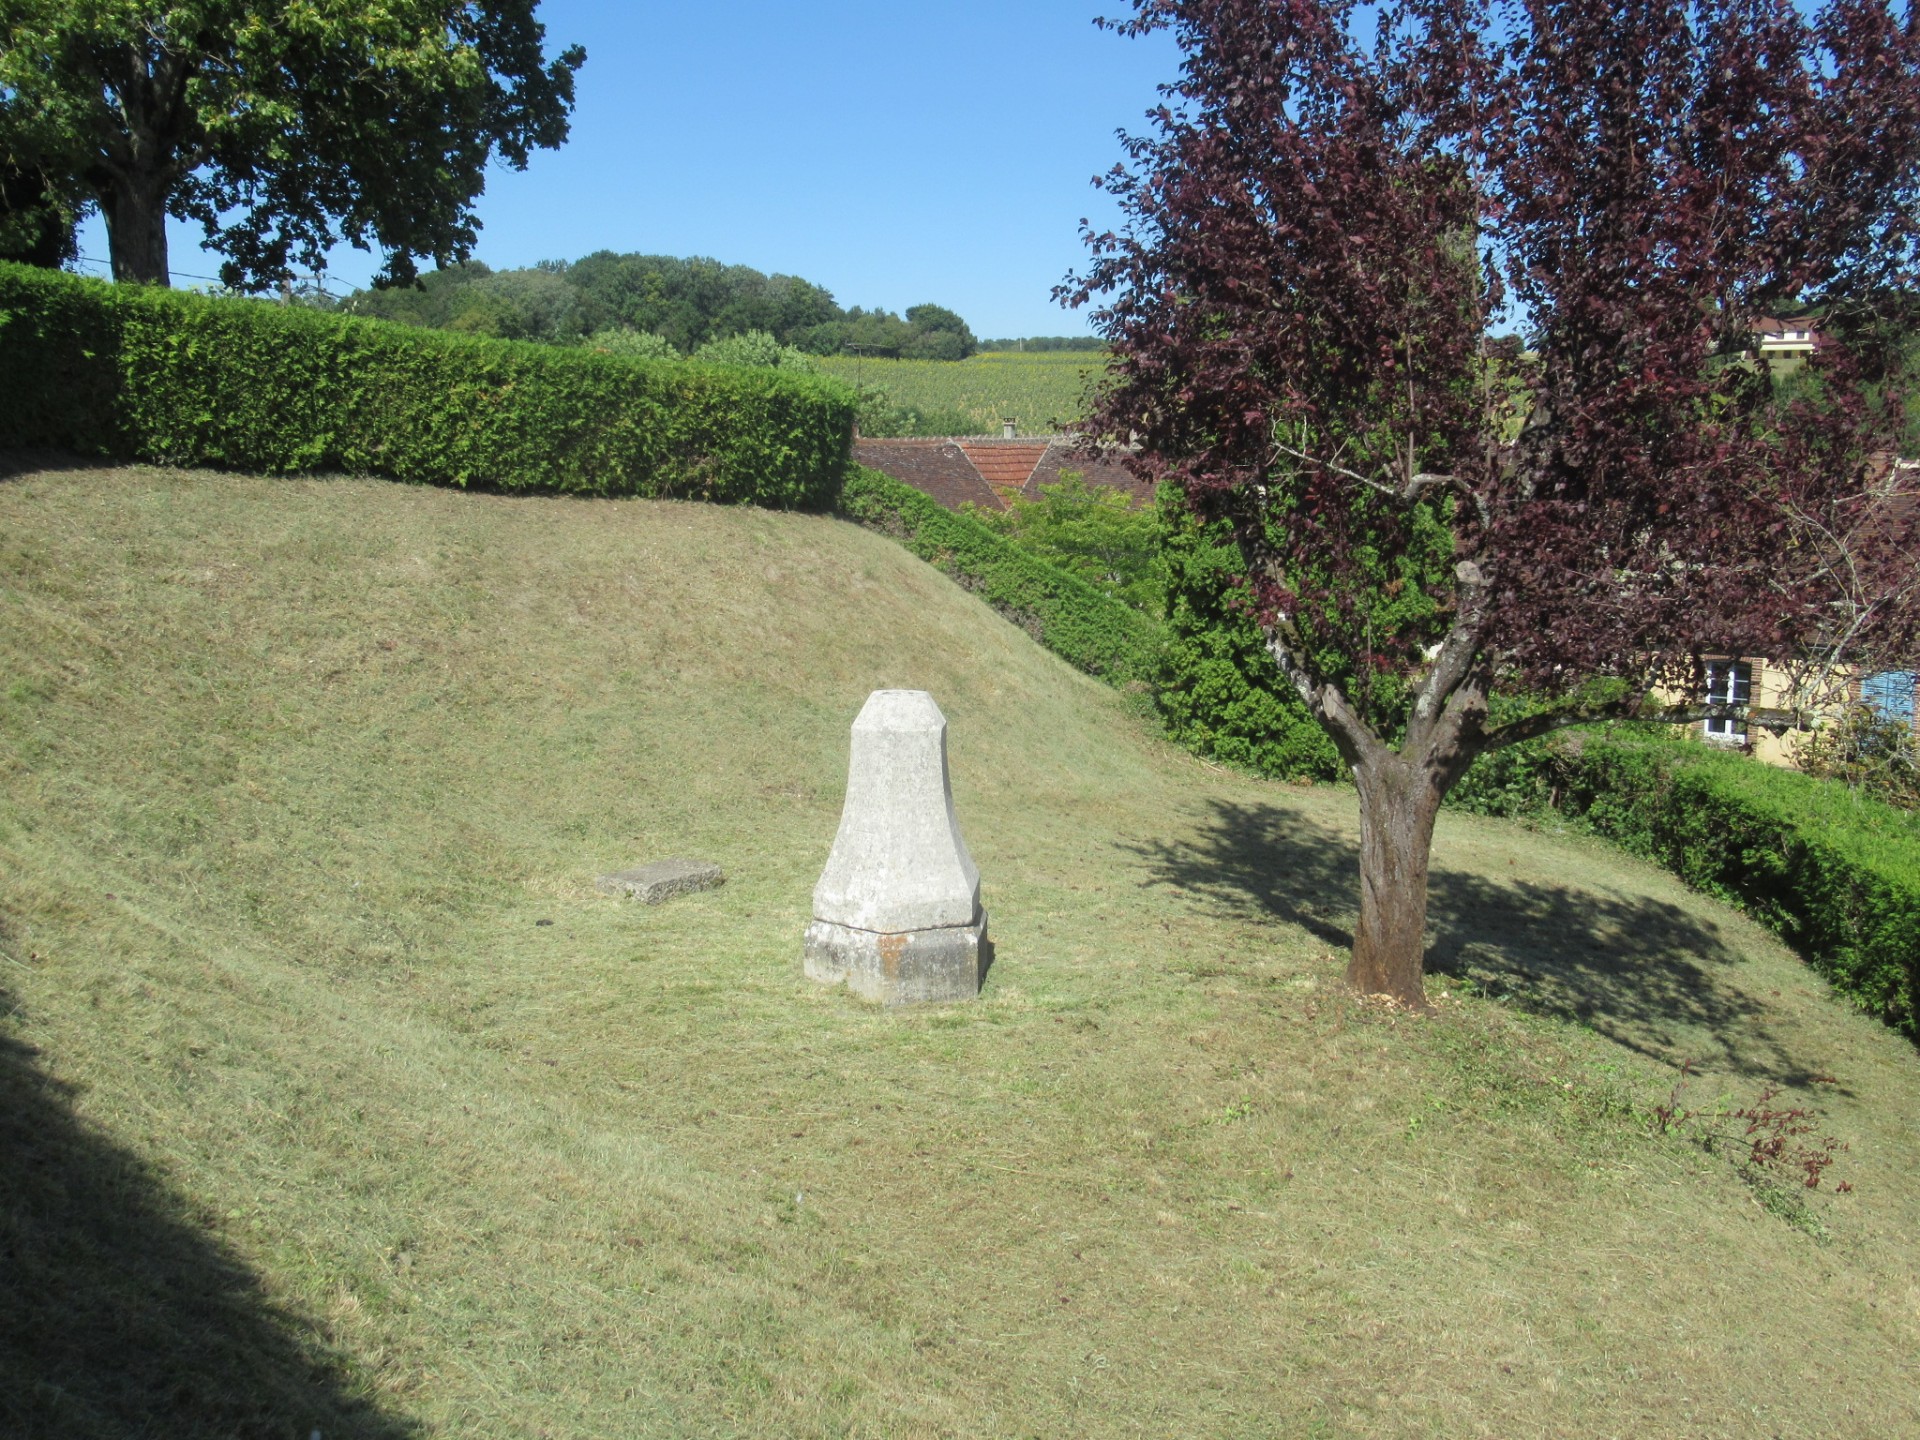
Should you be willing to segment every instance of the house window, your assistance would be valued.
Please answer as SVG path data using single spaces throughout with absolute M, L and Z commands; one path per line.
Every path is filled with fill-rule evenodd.
M 1751 666 L 1746 662 L 1730 660 L 1715 660 L 1706 663 L 1706 699 L 1709 704 L 1745 707 L 1751 700 Z M 1744 717 L 1721 715 L 1707 718 L 1704 722 L 1704 733 L 1708 739 L 1721 743 L 1744 744 L 1747 738 Z
M 1862 683 L 1861 702 L 1869 707 L 1879 720 L 1887 722 L 1904 722 L 1912 726 L 1915 718 L 1915 672 L 1896 671 L 1877 674 L 1866 678 Z

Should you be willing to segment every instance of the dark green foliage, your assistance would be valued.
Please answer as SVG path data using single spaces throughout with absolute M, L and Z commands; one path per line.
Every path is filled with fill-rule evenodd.
M 843 310 L 828 291 L 804 280 L 705 259 L 602 252 L 575 262 L 545 262 L 531 269 L 496 271 L 474 262 L 426 275 L 419 286 L 357 292 L 346 304 L 352 313 L 416 325 L 508 338 L 572 345 L 595 333 L 629 331 L 661 336 L 681 355 L 715 342 L 756 331 L 815 354 L 838 354 L 852 344 L 866 351 L 917 359 L 962 360 L 975 353 L 975 341 L 962 317 L 935 304 L 911 307 L 904 319 L 887 311 Z
M 849 518 L 889 535 L 981 597 L 1075 667 L 1120 686 L 1149 683 L 1157 670 L 1162 631 L 1154 621 L 996 535 L 969 516 L 948 511 L 920 491 L 873 470 L 855 466 L 844 487 L 840 508 Z
M 0 396 L 0 444 L 51 446 L 111 457 L 265 471 L 347 471 L 413 482 L 508 490 L 685 497 L 788 507 L 826 507 L 834 502 L 850 448 L 854 396 L 837 382 L 771 370 L 630 361 L 607 355 L 429 332 L 255 301 L 196 297 L 0 264 Z
M 0 159 L 0 258 L 46 268 L 59 268 L 78 256 L 71 206 L 63 201 L 47 178 L 37 170 Z
M 1743 907 L 1781 935 L 1839 990 L 1894 1028 L 1920 1039 L 1920 816 L 1868 799 L 1834 782 L 1764 765 L 1687 739 L 1575 733 L 1484 756 L 1454 794 L 1455 803 L 1484 813 L 1518 815 L 1557 809 L 1639 854 L 1655 859 L 1695 887 Z
M 1347 772 L 1332 742 L 1281 674 L 1254 619 L 1244 560 L 1225 519 L 1203 524 L 1183 506 L 1174 488 L 1163 485 L 1160 499 L 1171 633 L 1160 704 L 1172 736 L 1191 749 L 1273 778 L 1339 779 Z M 1340 683 L 1351 701 L 1386 740 L 1396 744 L 1404 725 L 1410 673 L 1392 654 L 1438 638 L 1449 618 L 1432 598 L 1451 557 L 1444 504 L 1424 504 L 1415 508 L 1401 540 L 1393 543 L 1379 528 L 1356 523 L 1344 571 L 1321 558 L 1301 561 L 1300 572 L 1322 594 L 1336 593 L 1369 643 L 1350 656 L 1334 641 L 1328 615 L 1304 608 L 1296 615 L 1301 645 L 1321 674 Z M 1357 513 L 1379 508 L 1362 494 L 1350 502 Z
M 357 292 L 342 306 L 348 314 L 495 338 L 574 344 L 601 326 L 591 323 L 600 313 L 556 269 L 542 268 L 496 272 L 476 261 L 427 274 L 418 285 Z
M 924 304 L 908 308 L 905 318 L 910 334 L 901 349 L 902 358 L 953 361 L 968 359 L 977 351 L 977 343 L 965 321 L 955 312 L 936 305 Z
M 596 326 L 616 325 L 662 335 L 685 354 L 713 340 L 755 330 L 770 333 L 784 344 L 794 344 L 801 333 L 842 314 L 828 291 L 796 277 L 764 274 L 751 268 L 700 257 L 686 259 L 600 251 L 573 263 L 548 267 L 574 289 L 596 320 Z
M 1224 521 L 1205 526 L 1186 513 L 1176 496 L 1164 489 L 1160 498 L 1167 583 L 1167 661 L 1160 699 L 1168 734 L 1192 751 L 1280 780 L 1335 780 L 1347 772 L 1338 752 L 1283 677 L 1255 623 L 1242 575 L 1246 567 Z M 1413 526 L 1413 545 L 1397 554 L 1371 550 L 1360 557 L 1355 596 L 1377 623 L 1382 648 L 1393 634 L 1424 634 L 1434 619 L 1426 573 L 1444 562 L 1448 540 L 1436 514 L 1428 513 Z M 1390 669 L 1376 668 L 1360 679 L 1330 646 L 1316 661 L 1347 684 L 1357 703 L 1371 712 L 1386 735 L 1396 735 L 1396 709 L 1403 708 L 1405 687 Z
M 909 308 L 905 319 L 884 310 L 866 311 L 857 306 L 831 321 L 797 334 L 793 342 L 815 354 L 864 353 L 904 359 L 955 361 L 967 359 L 977 352 L 977 343 L 963 319 L 940 306 L 922 305 Z
M 1158 704 L 1171 737 L 1193 751 L 1274 778 L 1337 779 L 1344 769 L 1334 746 L 1279 673 L 1253 619 L 1241 577 L 1244 563 L 1222 524 L 1205 528 L 1184 512 L 1176 496 L 1164 490 L 1159 501 L 1167 591 L 1168 639 Z
M 121 355 L 122 323 L 109 301 L 109 286 L 0 260 L 0 445 L 43 445 L 68 448 L 87 454 L 128 455 Z

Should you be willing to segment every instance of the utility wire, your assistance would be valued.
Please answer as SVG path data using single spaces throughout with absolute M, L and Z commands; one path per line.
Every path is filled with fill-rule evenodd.
M 351 298 L 351 294 L 341 294 L 331 290 L 317 273 L 308 277 L 304 283 L 315 290 L 331 299 L 342 302 Z M 175 278 L 200 281 L 223 286 L 223 281 L 218 277 L 183 272 L 170 269 L 170 274 Z M 111 275 L 111 262 L 80 253 L 77 257 L 78 263 L 95 266 Z

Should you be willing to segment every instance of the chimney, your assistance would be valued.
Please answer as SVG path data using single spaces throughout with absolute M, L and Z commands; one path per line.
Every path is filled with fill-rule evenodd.
M 1006 440 L 1014 440 L 1017 436 L 1017 430 L 1016 421 L 1010 420 L 1003 420 L 1002 433 L 1002 438 Z

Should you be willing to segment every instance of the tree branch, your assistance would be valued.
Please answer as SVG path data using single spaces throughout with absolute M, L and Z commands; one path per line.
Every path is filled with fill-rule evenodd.
M 1319 458 L 1275 439 L 1273 443 L 1275 451 L 1307 464 L 1328 470 L 1392 498 L 1408 503 L 1430 490 L 1463 485 L 1456 476 L 1427 472 L 1414 473 L 1398 488 L 1378 479 L 1371 478 L 1337 463 Z
M 1327 470 L 1408 506 L 1432 490 L 1455 489 L 1471 503 L 1484 526 L 1490 526 L 1490 512 L 1484 497 L 1461 477 L 1451 474 L 1413 470 L 1412 443 L 1409 436 L 1408 474 L 1397 487 L 1383 480 L 1367 476 L 1338 463 L 1315 456 L 1275 438 L 1272 443 L 1275 452 L 1305 464 Z
M 1287 638 L 1294 631 L 1291 623 L 1281 618 L 1272 629 L 1264 627 L 1268 651 L 1310 712 L 1332 740 L 1349 766 L 1357 766 L 1383 748 L 1383 744 L 1353 708 L 1338 685 L 1316 678 L 1296 656 L 1297 634 L 1292 645 Z
M 1488 582 L 1476 562 L 1462 559 L 1455 567 L 1455 579 L 1460 588 L 1455 621 L 1427 673 L 1415 692 L 1409 739 L 1426 740 L 1426 733 L 1444 712 L 1445 704 L 1472 671 L 1479 654 L 1488 596 Z
M 1484 732 L 1483 753 L 1498 749 L 1578 725 L 1608 721 L 1674 725 L 1696 724 L 1709 719 L 1738 720 L 1778 734 L 1790 730 L 1810 730 L 1812 725 L 1805 711 L 1718 703 L 1686 703 L 1648 706 L 1641 699 L 1545 712 L 1511 721 Z

